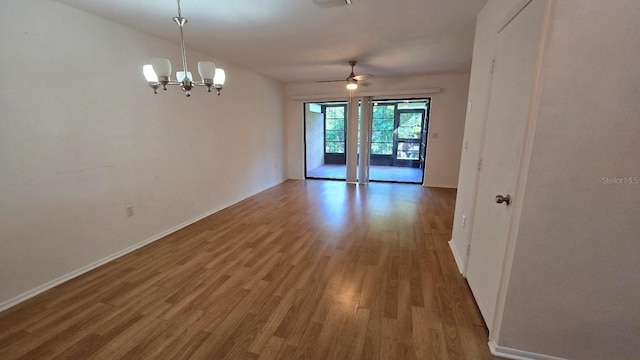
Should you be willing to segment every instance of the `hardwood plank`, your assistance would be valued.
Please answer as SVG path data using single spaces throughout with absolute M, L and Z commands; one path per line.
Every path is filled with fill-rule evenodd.
M 387 274 L 387 286 L 385 296 L 385 303 L 384 314 L 385 318 L 393 319 L 397 319 L 398 313 L 398 292 L 399 264 L 399 260 L 398 256 L 392 256 L 390 262 Z
M 368 322 L 369 322 L 370 310 L 366 309 L 358 309 L 356 315 L 355 321 L 353 325 L 353 329 L 351 330 L 353 333 L 353 339 L 349 347 L 349 353 L 347 357 L 349 359 L 359 359 L 362 355 L 364 349 Z
M 448 359 L 445 342 L 442 336 L 442 324 L 438 314 L 427 311 L 423 308 L 417 307 L 413 307 L 412 317 L 414 332 L 414 341 L 413 341 L 416 358 L 421 359 Z
M 273 312 L 266 323 L 262 328 L 261 331 L 256 338 L 247 349 L 249 351 L 256 354 L 260 354 L 262 350 L 267 344 L 269 340 L 273 335 L 295 301 L 297 293 L 295 292 L 291 292 L 281 300 L 277 307 Z
M 167 359 L 176 360 L 181 360 L 194 359 L 194 353 L 198 351 L 202 345 L 206 342 L 208 338 L 211 334 L 203 331 L 198 331 L 196 334 L 188 337 L 181 337 L 186 340 L 181 347 L 177 346 L 169 346 L 169 348 L 174 349 L 173 354 L 165 354 Z M 174 342 L 179 339 L 175 339 L 170 345 L 174 345 Z
M 465 280 L 460 276 L 447 244 L 453 222 L 455 190 L 406 185 L 374 184 L 359 186 L 327 181 L 288 181 L 223 210 L 151 244 L 0 313 L 0 358 L 6 360 L 34 358 L 51 359 L 152 359 L 493 359 L 486 345 L 488 336 Z
M 365 277 L 363 281 L 361 294 L 358 303 L 359 307 L 365 309 L 370 309 L 376 292 L 379 275 L 378 273 L 379 271 L 378 267 L 373 265 L 368 265 L 366 270 Z
M 99 335 L 94 334 L 90 333 L 81 339 L 72 346 L 68 348 L 64 351 L 55 356 L 56 360 L 68 359 L 71 360 L 90 357 L 101 347 L 104 345 L 105 339 Z
M 334 359 L 346 359 L 349 355 L 351 347 L 356 335 L 354 329 L 356 325 L 357 307 L 356 303 L 343 303 L 336 302 L 334 305 L 339 312 L 335 323 L 327 323 L 324 329 L 330 329 L 331 333 L 329 344 L 329 351 L 328 356 L 323 358 Z M 321 347 L 322 333 L 319 342 Z
M 399 270 L 398 289 L 397 311 L 398 327 L 398 342 L 407 345 L 412 345 L 413 333 L 412 315 L 411 294 L 411 277 L 410 260 L 411 256 L 410 249 L 404 247 L 400 249 L 400 258 L 407 260 L 400 262 Z
M 37 336 L 22 330 L 18 330 L 13 333 L 9 333 L 1 338 L 0 339 L 0 359 L 18 358 L 31 350 L 41 342 Z

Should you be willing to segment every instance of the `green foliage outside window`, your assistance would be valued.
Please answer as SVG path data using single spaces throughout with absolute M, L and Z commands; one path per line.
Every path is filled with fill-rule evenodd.
M 327 106 L 326 109 L 326 113 L 325 117 L 328 119 L 343 119 L 344 121 L 345 116 L 344 109 L 346 109 L 342 106 Z
M 326 131 L 326 141 L 329 142 L 336 142 L 334 141 L 344 142 L 345 138 L 344 133 L 344 131 Z
M 372 131 L 372 142 L 375 143 L 392 143 L 393 141 L 393 131 L 384 131 L 374 130 L 376 131 Z
M 392 155 L 393 151 L 392 143 L 372 143 L 371 148 L 371 152 L 372 154 L 385 155 Z
M 381 104 L 373 106 L 371 137 L 371 155 L 394 155 L 394 136 L 397 135 L 397 139 L 410 140 L 417 140 L 421 139 L 422 133 L 422 114 L 414 112 L 400 113 L 398 126 L 395 130 L 396 104 Z M 327 105 L 325 108 L 325 153 L 332 154 L 345 154 L 346 106 L 342 105 Z M 399 145 L 398 154 L 403 153 L 408 158 L 413 158 L 414 149 L 404 149 Z M 404 108 L 408 109 L 419 108 L 411 104 L 398 104 L 398 109 Z M 359 128 L 361 123 L 358 123 L 358 144 L 360 133 Z M 396 130 L 398 134 L 393 134 Z
M 371 149 L 371 154 L 376 155 L 393 155 L 394 105 L 374 105 L 373 110 L 372 134 Z
M 345 146 L 344 142 L 327 142 L 325 148 L 325 152 L 328 153 L 334 153 L 341 154 L 345 152 Z
M 344 131 L 344 120 L 342 117 L 341 119 L 327 118 L 326 123 L 326 130 L 328 131 L 339 130 Z
M 326 106 L 325 111 L 325 153 L 340 154 L 345 154 L 345 107 L 341 105 L 339 106 Z
M 394 106 L 392 105 L 375 105 L 373 109 L 373 118 L 376 119 L 393 119 L 394 117 Z
M 398 137 L 401 139 L 421 139 L 422 121 L 422 115 L 418 113 L 400 113 L 400 121 L 398 131 Z

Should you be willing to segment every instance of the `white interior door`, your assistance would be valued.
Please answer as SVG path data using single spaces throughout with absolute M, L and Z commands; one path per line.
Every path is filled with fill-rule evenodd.
M 536 74 L 537 55 L 541 36 L 545 2 L 541 1 L 532 1 L 507 24 L 498 35 L 490 99 L 480 171 L 467 271 L 467 279 L 489 330 L 492 328 L 503 267 L 513 206 L 496 202 L 496 195 L 514 198 L 524 139 Z

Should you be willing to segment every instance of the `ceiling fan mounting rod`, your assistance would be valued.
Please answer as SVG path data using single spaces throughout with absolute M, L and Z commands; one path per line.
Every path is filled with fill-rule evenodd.
M 355 78 L 354 67 L 357 63 L 357 61 L 351 60 L 349 63 L 351 67 L 351 72 L 347 80 Z

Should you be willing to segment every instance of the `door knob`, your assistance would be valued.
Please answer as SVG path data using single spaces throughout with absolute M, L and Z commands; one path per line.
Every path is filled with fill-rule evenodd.
M 500 195 L 497 195 L 495 199 L 496 203 L 500 204 L 502 203 L 506 203 L 507 206 L 510 205 L 511 201 L 511 196 L 509 195 L 504 196 Z

